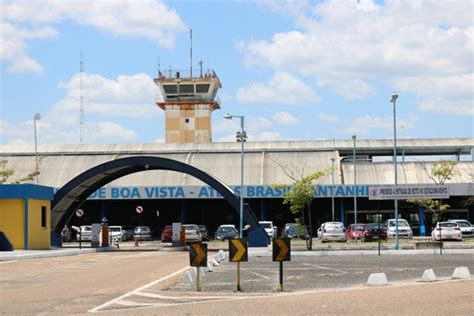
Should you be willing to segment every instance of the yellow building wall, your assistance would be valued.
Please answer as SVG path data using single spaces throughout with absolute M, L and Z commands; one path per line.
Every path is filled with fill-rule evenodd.
M 51 242 L 50 238 L 51 238 L 50 220 L 51 204 L 49 200 L 44 200 L 28 199 L 28 229 L 29 227 L 28 236 L 28 249 L 32 250 L 35 249 L 50 249 Z M 46 212 L 45 213 L 45 227 L 42 227 L 41 215 L 42 213 L 42 207 L 45 207 Z
M 12 244 L 14 249 L 24 249 L 24 199 L 0 199 L 0 229 L 8 238 Z

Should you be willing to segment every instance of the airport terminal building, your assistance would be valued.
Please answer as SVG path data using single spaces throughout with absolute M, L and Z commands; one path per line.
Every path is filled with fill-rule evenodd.
M 358 222 L 370 222 L 394 218 L 394 200 L 375 201 L 368 198 L 369 185 L 394 185 L 393 140 L 357 140 L 355 148 L 352 140 L 336 140 L 332 141 L 302 141 L 246 142 L 244 153 L 244 197 L 259 220 L 272 220 L 279 229 L 287 222 L 295 221 L 288 206 L 283 204 L 284 188 L 275 188 L 275 184 L 291 185 L 293 181 L 289 175 L 299 178 L 317 171 L 327 170 L 326 175 L 318 180 L 315 189 L 315 197 L 311 205 L 313 228 L 333 217 L 347 224 L 354 222 L 354 193 L 356 200 Z M 147 170 L 120 177 L 97 190 L 79 207 L 85 212 L 81 220 L 72 215 L 67 226 L 100 222 L 103 217 L 107 218 L 110 225 L 136 226 L 140 224 L 152 227 L 157 236 L 164 226 L 173 222 L 205 224 L 212 233 L 220 224 L 229 223 L 238 224 L 238 216 L 216 190 L 190 175 L 167 170 Z M 205 172 L 233 188 L 236 195 L 240 195 L 241 169 L 241 143 L 210 142 L 206 143 L 189 143 L 94 145 L 39 145 L 37 154 L 39 174 L 38 179 L 39 184 L 59 189 L 79 175 L 94 167 L 120 158 L 142 156 L 167 158 L 188 164 Z M 452 207 L 444 214 L 445 218 L 465 218 L 474 222 L 474 209 L 472 204 L 474 165 L 473 157 L 474 139 L 470 138 L 450 139 L 403 139 L 398 141 L 397 154 L 398 184 L 430 185 L 434 183 L 428 176 L 433 157 L 458 160 L 452 179 L 446 182 L 449 189 L 448 203 Z M 0 159 L 7 159 L 7 168 L 15 170 L 13 180 L 26 176 L 37 168 L 34 147 L 30 145 L 0 145 Z M 426 235 L 431 232 L 432 214 L 413 204 L 399 200 L 399 215 L 409 221 L 416 235 L 421 220 L 427 227 Z M 136 211 L 138 205 L 144 210 L 140 215 Z

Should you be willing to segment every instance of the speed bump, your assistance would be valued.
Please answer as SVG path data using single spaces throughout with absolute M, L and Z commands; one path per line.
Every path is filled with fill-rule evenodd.
M 229 239 L 229 261 L 232 262 L 247 262 L 248 260 L 248 251 L 247 238 L 239 238 L 235 239 Z

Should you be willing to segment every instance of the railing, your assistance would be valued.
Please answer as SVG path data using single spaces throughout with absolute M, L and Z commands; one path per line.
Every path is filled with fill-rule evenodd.
M 189 69 L 185 70 L 167 69 L 169 70 L 159 70 L 158 73 L 158 80 L 174 79 L 178 79 L 182 78 L 191 79 L 210 78 L 214 78 L 218 79 L 218 77 L 214 70 L 208 70 L 204 72 L 201 70 L 191 72 Z

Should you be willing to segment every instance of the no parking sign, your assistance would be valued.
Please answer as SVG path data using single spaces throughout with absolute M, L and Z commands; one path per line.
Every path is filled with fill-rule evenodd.
M 77 209 L 75 213 L 75 215 L 79 218 L 80 218 L 84 215 L 84 211 L 81 209 Z
M 139 205 L 139 206 L 136 207 L 136 211 L 139 215 L 140 214 L 143 212 L 143 207 Z

